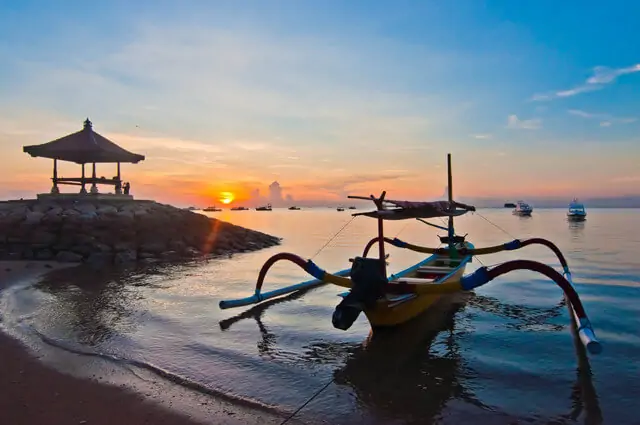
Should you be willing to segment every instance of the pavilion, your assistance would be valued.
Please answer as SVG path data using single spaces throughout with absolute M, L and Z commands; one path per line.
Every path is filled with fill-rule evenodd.
M 61 194 L 57 185 L 73 185 L 80 186 L 80 195 L 87 195 L 86 185 L 91 183 L 90 195 L 99 195 L 97 184 L 108 185 L 113 185 L 115 189 L 115 194 L 110 196 L 132 199 L 126 184 L 124 195 L 121 191 L 123 187 L 120 170 L 120 163 L 131 163 L 135 164 L 145 159 L 145 156 L 129 152 L 101 135 L 93 131 L 91 120 L 87 118 L 84 122 L 84 128 L 81 130 L 50 142 L 38 145 L 24 146 L 23 151 L 34 157 L 41 157 L 53 159 L 53 184 L 50 194 L 37 195 L 39 198 L 53 196 L 67 196 L 71 194 Z M 77 163 L 82 166 L 82 175 L 78 178 L 68 178 L 58 177 L 57 160 Z M 117 175 L 111 179 L 96 176 L 96 163 L 117 163 Z M 85 164 L 92 164 L 92 177 L 85 177 Z

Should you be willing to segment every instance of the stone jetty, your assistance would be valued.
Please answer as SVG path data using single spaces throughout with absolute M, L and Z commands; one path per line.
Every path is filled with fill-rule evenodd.
M 53 260 L 64 262 L 83 262 L 105 264 L 119 264 L 139 261 L 178 260 L 252 251 L 279 244 L 280 239 L 260 232 L 248 229 L 189 211 L 151 201 L 83 200 L 52 200 L 33 200 L 0 202 L 0 259 Z

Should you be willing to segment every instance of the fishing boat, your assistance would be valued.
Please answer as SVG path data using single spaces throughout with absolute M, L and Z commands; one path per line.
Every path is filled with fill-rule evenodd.
M 341 212 L 345 210 L 344 207 L 338 207 L 336 208 L 338 212 Z
M 272 207 L 270 203 L 265 206 L 261 206 L 256 208 L 256 211 L 272 211 Z
M 219 212 L 223 210 L 214 206 L 210 206 L 203 209 L 203 211 L 208 212 Z
M 301 208 L 296 206 L 292 206 L 287 209 L 291 210 L 300 210 Z
M 249 210 L 249 208 L 243 206 L 239 206 L 237 207 L 233 207 L 232 206 L 231 211 L 242 211 Z
M 516 205 L 512 212 L 514 215 L 523 216 L 531 216 L 532 214 L 533 208 L 527 203 L 521 200 L 520 200 L 518 201 L 517 201 Z
M 396 200 L 387 200 L 385 191 L 378 197 L 349 196 L 349 198 L 371 200 L 377 208 L 373 211 L 353 213 L 353 217 L 362 216 L 377 219 L 378 234 L 366 244 L 362 255 L 349 260 L 352 264 L 350 268 L 333 273 L 326 272 L 312 261 L 288 252 L 278 253 L 269 258 L 260 269 L 253 295 L 244 298 L 220 301 L 219 308 L 226 309 L 260 303 L 266 300 L 324 284 L 332 284 L 349 290 L 338 295 L 343 298 L 333 311 L 332 322 L 334 327 L 343 330 L 349 329 L 361 313 L 365 314 L 373 330 L 393 329 L 411 321 L 426 312 L 444 296 L 472 291 L 504 274 L 517 270 L 528 270 L 541 273 L 556 283 L 563 290 L 571 315 L 577 324 L 580 339 L 589 352 L 595 354 L 600 353 L 602 349 L 572 281 L 572 275 L 563 254 L 552 242 L 542 238 L 518 239 L 499 245 L 477 248 L 462 235 L 455 234 L 454 218 L 475 211 L 475 207 L 453 201 L 451 159 L 450 153 L 447 158 L 448 168 L 448 201 L 420 202 Z M 544 245 L 555 253 L 563 268 L 562 273 L 543 263 L 527 260 L 511 260 L 492 267 L 483 266 L 469 274 L 465 274 L 465 269 L 475 256 L 520 249 L 532 245 Z M 384 234 L 384 223 L 388 220 L 406 220 L 413 219 L 447 232 L 445 236 L 438 236 L 444 246 L 435 248 L 411 244 L 396 238 L 387 238 Z M 292 262 L 311 275 L 314 279 L 266 292 L 261 291 L 269 269 L 276 263 L 284 260 Z M 418 263 L 402 271 L 387 276 L 387 256 L 385 252 L 385 243 L 400 248 L 431 255 Z M 448 218 L 447 227 L 437 225 L 425 220 L 438 217 Z M 377 244 L 378 258 L 367 257 L 368 253 Z
M 580 203 L 577 198 L 574 198 L 570 204 L 567 214 L 567 219 L 570 221 L 585 221 L 587 214 L 585 209 L 584 204 Z

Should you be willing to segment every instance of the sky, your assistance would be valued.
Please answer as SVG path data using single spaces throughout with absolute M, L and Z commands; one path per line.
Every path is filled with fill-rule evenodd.
M 594 197 L 640 195 L 640 33 L 637 29 L 640 2 L 550 1 L 302 1 L 115 1 L 105 2 L 0 0 L 0 199 L 28 197 L 51 188 L 52 161 L 23 154 L 21 146 L 44 143 L 81 129 L 88 116 L 95 131 L 129 150 L 147 156 L 144 162 L 121 167 L 135 197 L 183 205 L 217 204 L 222 192 L 232 192 L 238 205 L 259 192 L 265 194 L 276 180 L 286 201 L 305 203 L 342 202 L 348 194 L 367 195 L 385 190 L 392 198 L 422 199 L 440 197 L 446 184 L 446 153 L 453 154 L 454 195 L 464 197 L 490 197 L 508 200 L 537 197 Z M 60 176 L 79 176 L 79 165 L 61 164 Z M 98 175 L 114 176 L 115 165 L 98 165 Z

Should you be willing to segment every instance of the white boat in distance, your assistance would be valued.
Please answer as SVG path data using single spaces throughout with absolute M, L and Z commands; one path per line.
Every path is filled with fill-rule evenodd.
M 516 208 L 511 212 L 515 215 L 524 216 L 531 216 L 532 214 L 533 208 L 527 203 L 521 200 L 518 200 L 516 204 Z

